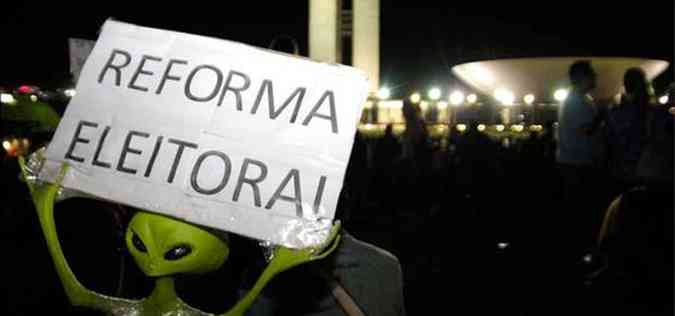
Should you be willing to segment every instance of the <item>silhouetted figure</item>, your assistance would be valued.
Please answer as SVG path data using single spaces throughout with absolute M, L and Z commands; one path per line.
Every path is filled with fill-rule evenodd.
M 549 120 L 544 124 L 543 129 L 541 133 L 538 137 L 542 146 L 542 152 L 544 161 L 549 165 L 553 165 L 556 161 L 557 141 L 555 135 L 555 129 L 554 122 Z
M 593 232 L 597 230 L 601 219 L 603 194 L 600 193 L 599 176 L 594 164 L 595 150 L 597 145 L 594 141 L 594 134 L 597 129 L 597 112 L 592 100 L 588 95 L 596 86 L 596 74 L 588 61 L 577 61 L 569 68 L 569 78 L 572 86 L 568 96 L 560 108 L 558 116 L 559 127 L 558 131 L 559 139 L 556 158 L 560 171 L 562 183 L 564 210 L 564 215 L 566 222 L 567 247 L 572 251 L 570 259 L 577 260 L 593 245 Z
M 468 192 L 489 191 L 487 188 L 494 182 L 495 172 L 494 162 L 496 153 L 493 142 L 482 132 L 478 131 L 477 122 L 471 122 L 466 133 L 458 139 L 457 150 L 459 157 L 457 175 L 457 183 L 466 188 Z
M 422 210 L 426 210 L 431 203 L 429 199 L 430 195 L 428 188 L 430 184 L 427 178 L 430 176 L 432 155 L 428 132 L 424 120 L 420 117 L 421 113 L 419 106 L 405 101 L 403 107 L 403 112 L 406 122 L 406 128 L 403 134 L 401 147 L 402 153 L 400 162 L 396 165 L 397 171 L 398 197 L 396 195 L 397 209 L 405 211 L 398 214 L 405 216 L 400 220 L 405 224 L 410 224 L 409 228 L 415 225 L 410 221 L 418 219 L 414 213 L 418 213 Z M 402 230 L 410 230 L 403 227 Z
M 569 77 L 572 87 L 567 98 L 561 106 L 559 113 L 559 144 L 557 154 L 557 162 L 562 165 L 571 166 L 577 169 L 593 166 L 593 144 L 591 136 L 595 130 L 594 122 L 596 121 L 597 112 L 592 100 L 588 95 L 596 86 L 596 75 L 589 62 L 585 61 L 580 61 L 573 64 L 570 68 Z
M 607 118 L 607 135 L 609 169 L 615 194 L 618 194 L 637 184 L 636 167 L 647 140 L 647 113 L 650 106 L 650 98 L 646 76 L 640 68 L 631 68 L 625 73 L 624 80 L 625 93 L 622 97 L 621 103 L 609 111 Z
M 386 127 L 384 136 L 378 140 L 375 146 L 374 162 L 375 176 L 374 188 L 377 193 L 376 199 L 381 202 L 381 206 L 385 214 L 391 214 L 393 200 L 388 195 L 393 191 L 394 173 L 394 167 L 396 162 L 400 159 L 401 151 L 400 145 L 396 137 L 393 133 L 392 125 L 390 124 Z
M 402 148 L 402 158 L 411 165 L 414 173 L 418 173 L 428 166 L 430 158 L 430 149 L 428 145 L 428 133 L 424 121 L 421 117 L 421 111 L 418 105 L 406 102 L 404 102 L 403 109 L 403 113 L 406 123 L 406 128 L 403 135 Z
M 668 107 L 652 104 L 647 109 L 645 116 L 645 132 L 646 136 L 643 142 L 641 155 L 636 167 L 637 181 L 641 184 L 648 183 L 657 184 L 672 194 L 673 190 L 674 144 L 675 144 L 674 133 L 674 119 L 673 114 L 669 113 Z
M 382 168 L 386 169 L 390 168 L 392 163 L 400 157 L 401 151 L 400 145 L 396 137 L 393 133 L 393 129 L 392 124 L 388 124 L 385 129 L 385 135 L 377 141 L 375 151 L 375 162 L 376 168 Z

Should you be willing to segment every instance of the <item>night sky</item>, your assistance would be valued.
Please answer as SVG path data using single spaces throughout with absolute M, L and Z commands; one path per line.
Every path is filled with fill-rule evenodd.
M 674 1 L 644 1 L 630 5 L 613 1 L 576 0 L 527 2 L 489 1 L 381 1 L 381 83 L 394 87 L 394 96 L 405 96 L 411 91 L 435 85 L 446 87 L 456 84 L 449 69 L 459 63 L 484 59 L 545 56 L 606 56 L 658 58 L 673 62 L 674 32 Z M 108 16 L 130 23 L 227 39 L 265 47 L 278 35 L 289 35 L 298 40 L 303 55 L 307 55 L 307 31 L 308 9 L 307 0 L 288 1 L 232 1 L 204 2 L 194 1 L 153 3 L 149 2 L 89 1 L 84 7 L 64 1 L 4 3 L 0 9 L 0 28 L 3 34 L 0 63 L 0 85 L 11 86 L 24 83 L 60 88 L 68 79 L 68 60 L 67 37 L 95 39 L 98 29 Z M 657 90 L 673 81 L 673 65 L 655 83 Z M 277 49 L 290 51 L 290 45 L 282 43 Z

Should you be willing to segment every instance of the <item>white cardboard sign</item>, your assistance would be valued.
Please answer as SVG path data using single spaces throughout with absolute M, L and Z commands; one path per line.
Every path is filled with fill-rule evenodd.
M 84 67 L 77 85 L 77 94 L 73 97 L 46 153 L 47 162 L 39 176 L 53 182 L 62 162 L 72 165 L 62 184 L 98 197 L 173 216 L 195 223 L 291 247 L 303 247 L 320 242 L 333 218 L 361 109 L 366 99 L 368 86 L 365 74 L 351 67 L 316 62 L 238 43 L 177 32 L 148 28 L 109 20 L 104 24 L 101 34 Z

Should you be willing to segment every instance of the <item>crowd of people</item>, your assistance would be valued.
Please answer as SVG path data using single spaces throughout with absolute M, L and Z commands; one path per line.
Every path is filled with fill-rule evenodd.
M 645 75 L 639 68 L 626 70 L 622 99 L 616 104 L 597 104 L 589 96 L 597 82 L 591 63 L 582 60 L 570 66 L 571 92 L 560 109 L 558 123 L 548 122 L 542 132 L 508 146 L 485 135 L 473 121 L 462 136 L 452 137 L 446 149 L 433 145 L 417 110 L 409 104 L 403 107 L 407 127 L 401 138 L 394 135 L 389 125 L 383 137 L 375 139 L 356 136 L 336 217 L 342 221 L 344 229 L 342 245 L 328 259 L 289 271 L 273 282 L 249 311 L 249 315 L 415 315 L 436 312 L 477 315 L 497 312 L 506 315 L 610 314 L 660 315 L 673 314 L 673 115 L 653 101 Z M 58 207 L 75 211 L 57 212 L 56 219 L 66 254 L 83 283 L 105 294 L 128 297 L 143 297 L 150 288 L 124 248 L 122 233 L 132 211 L 107 204 L 76 199 Z M 3 207 L 2 239 L 12 241 L 2 248 L 9 263 L 3 314 L 14 315 L 53 310 L 86 313 L 68 308 L 51 264 L 25 187 L 17 180 L 18 168 L 6 160 L 3 164 L 4 201 L 13 201 Z M 266 261 L 258 242 L 232 236 L 232 252 L 229 264 L 214 275 L 186 277 L 175 285 L 182 299 L 205 310 L 223 310 L 245 291 Z M 87 212 L 93 208 L 104 208 L 110 212 Z
M 432 146 L 412 105 L 406 104 L 406 131 L 398 140 L 388 127 L 383 138 L 375 140 L 358 137 L 354 159 L 363 177 L 353 181 L 360 193 L 359 218 L 363 226 L 359 232 L 394 252 L 402 262 L 410 308 L 429 305 L 431 301 L 446 307 L 447 300 L 429 300 L 430 292 L 423 289 L 432 281 L 448 280 L 444 288 L 458 293 L 457 305 L 479 306 L 487 311 L 502 310 L 530 314 L 581 312 L 594 306 L 600 310 L 626 311 L 627 305 L 637 313 L 659 312 L 672 313 L 672 286 L 673 138 L 673 117 L 667 105 L 656 104 L 644 72 L 638 68 L 626 69 L 621 102 L 606 104 L 596 103 L 590 95 L 596 85 L 596 75 L 589 61 L 579 61 L 570 66 L 569 74 L 572 87 L 560 110 L 557 123 L 549 121 L 541 133 L 531 133 L 528 139 L 506 143 L 492 140 L 472 122 L 463 135 L 452 139 L 447 149 Z M 483 299 L 502 301 L 510 307 L 479 304 Z M 626 238 L 627 234 L 641 234 L 639 239 Z M 610 204 L 623 211 L 608 211 Z M 557 305 L 554 311 L 545 310 Z

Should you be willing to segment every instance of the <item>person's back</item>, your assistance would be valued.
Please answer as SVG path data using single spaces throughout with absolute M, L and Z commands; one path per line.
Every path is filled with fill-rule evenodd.
M 334 273 L 334 277 L 349 293 L 366 315 L 405 315 L 403 300 L 402 275 L 401 267 L 397 258 L 390 253 L 378 247 L 355 238 L 345 231 L 343 235 L 342 246 L 336 250 Z M 321 312 L 312 315 L 344 315 L 337 305 L 331 311 Z M 329 298 L 329 305 L 333 305 L 334 298 Z
M 607 142 L 609 146 L 609 161 L 610 171 L 614 181 L 624 183 L 630 186 L 636 184 L 636 167 L 642 153 L 647 135 L 647 113 L 650 107 L 649 100 L 648 82 L 644 73 L 640 68 L 631 68 L 624 74 L 624 81 L 625 93 L 620 104 L 609 112 L 607 118 Z
M 393 162 L 399 158 L 400 150 L 400 146 L 396 138 L 393 133 L 393 128 L 391 124 L 386 127 L 384 136 L 377 141 L 375 149 L 375 160 L 376 168 L 381 169 L 388 169 Z
M 478 131 L 478 123 L 472 122 L 467 132 L 459 138 L 457 145 L 457 151 L 460 157 L 456 183 L 478 188 L 486 185 L 486 183 L 491 183 L 496 178 L 495 165 L 496 145 L 482 132 Z
M 631 189 L 615 200 L 609 210 L 599 237 L 601 251 L 607 255 L 607 266 L 594 280 L 594 286 L 598 295 L 608 302 L 607 307 L 616 311 L 638 315 L 672 315 L 673 311 L 673 246 L 673 211 L 672 190 L 661 186 L 646 185 L 648 186 Z
M 389 315 L 405 315 L 401 266 L 397 258 L 391 254 L 375 246 L 359 240 L 343 231 L 341 244 L 329 257 L 327 262 L 319 262 L 287 271 L 271 282 L 268 288 L 258 299 L 246 315 L 255 316 L 268 315 L 339 316 L 347 315 L 338 300 L 339 292 L 343 289 L 363 313 L 368 316 Z M 339 285 L 340 290 L 335 289 L 335 284 Z
M 388 195 L 391 194 L 395 177 L 394 172 L 395 165 L 399 162 L 401 154 L 401 146 L 393 132 L 391 123 L 385 129 L 385 135 L 377 141 L 375 148 L 374 161 L 374 170 L 375 172 L 373 186 L 373 190 L 376 194 L 373 199 L 368 199 L 371 201 L 378 201 L 383 207 L 379 208 L 387 213 L 391 212 L 392 204 L 392 199 L 388 198 Z
M 656 179 L 665 183 L 669 183 L 672 192 L 672 184 L 674 157 L 674 139 L 673 118 L 664 107 L 653 107 L 647 110 L 646 117 L 647 135 L 640 158 L 637 163 L 636 168 L 636 174 L 639 182 L 644 182 L 644 178 Z
M 421 117 L 421 110 L 419 105 L 405 102 L 403 106 L 403 113 L 406 124 L 406 128 L 403 134 L 402 141 L 402 158 L 412 164 L 413 168 L 424 168 L 430 153 L 427 146 L 428 134 L 424 121 Z
M 637 105 L 625 102 L 609 111 L 607 123 L 608 131 L 607 130 L 608 138 L 610 165 L 612 176 L 621 178 L 633 176 L 635 166 L 642 150 L 642 125 L 638 119 L 639 115 Z

